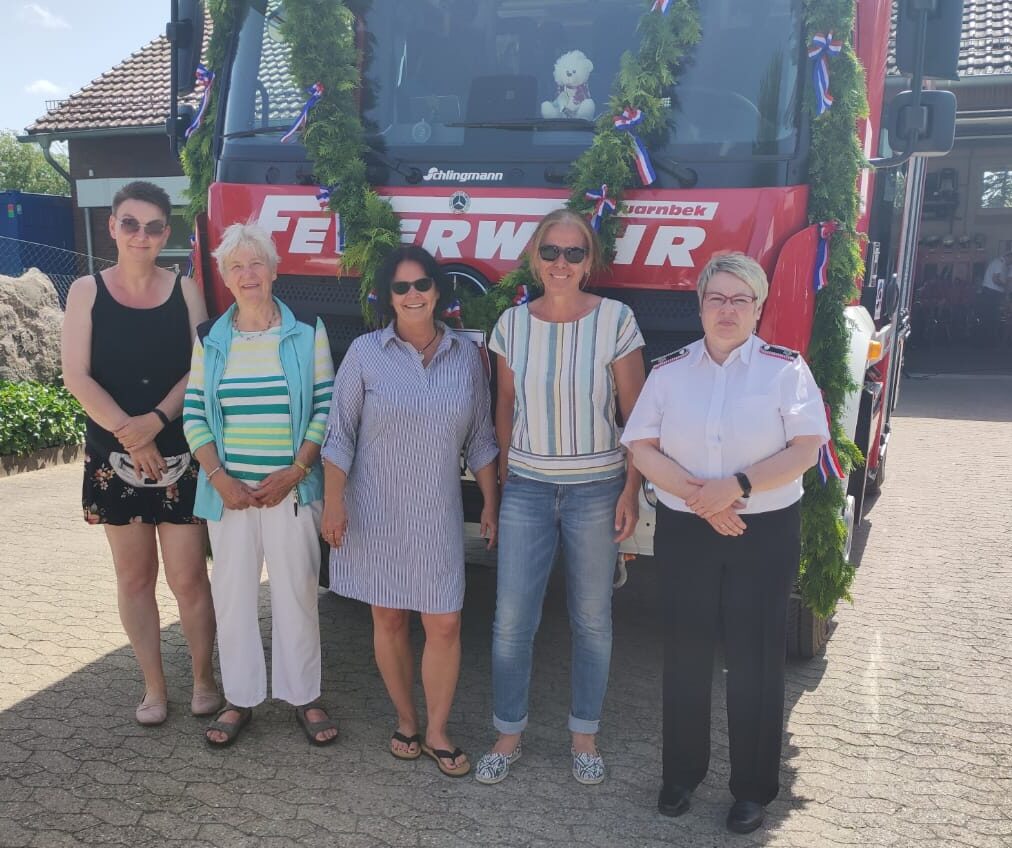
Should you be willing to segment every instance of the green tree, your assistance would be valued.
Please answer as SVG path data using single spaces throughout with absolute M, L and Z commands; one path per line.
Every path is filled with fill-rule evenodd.
M 62 195 L 69 195 L 69 184 L 46 160 L 40 147 L 35 144 L 26 144 L 18 141 L 13 130 L 0 131 L 0 190 L 13 190 Z M 55 157 L 64 168 L 69 168 L 67 157 L 58 153 Z

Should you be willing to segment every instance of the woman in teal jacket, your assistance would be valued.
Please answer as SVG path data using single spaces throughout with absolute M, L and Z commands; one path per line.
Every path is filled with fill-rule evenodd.
M 191 450 L 201 465 L 194 513 L 207 520 L 214 561 L 211 580 L 218 631 L 219 657 L 227 705 L 205 731 L 206 742 L 217 747 L 231 745 L 252 716 L 252 708 L 267 698 L 266 666 L 259 628 L 258 603 L 261 570 L 265 560 L 270 577 L 272 622 L 272 694 L 296 706 L 295 716 L 313 745 L 333 743 L 338 730 L 320 703 L 321 660 L 317 599 L 317 580 L 320 552 L 318 536 L 322 506 L 322 474 L 318 462 L 329 408 L 334 371 L 325 329 L 320 321 L 303 322 L 271 294 L 279 257 L 270 236 L 257 225 L 235 224 L 227 228 L 215 256 L 226 286 L 237 302 L 212 324 L 198 329 L 184 405 L 184 428 Z

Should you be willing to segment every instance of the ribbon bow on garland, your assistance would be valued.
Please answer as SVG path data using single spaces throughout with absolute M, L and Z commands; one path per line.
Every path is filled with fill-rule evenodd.
M 310 111 L 322 97 L 324 93 L 324 86 L 319 82 L 317 82 L 305 90 L 310 95 L 300 114 L 289 130 L 281 139 L 281 143 L 286 143 L 298 133 L 306 125 Z
M 829 440 L 820 447 L 817 466 L 818 477 L 824 487 L 832 477 L 842 480 L 845 476 L 832 436 L 830 436 Z M 824 403 L 827 420 L 831 432 L 832 426 L 832 417 L 830 408 L 828 403 Z
M 191 123 L 185 131 L 184 136 L 187 140 L 202 125 L 208 105 L 211 91 L 215 77 L 214 73 L 207 68 L 203 64 L 198 64 L 195 74 L 196 85 L 203 86 L 203 91 L 198 110 Z
M 595 203 L 593 215 L 591 219 L 591 225 L 595 231 L 600 231 L 601 224 L 605 215 L 614 213 L 616 210 L 616 202 L 607 196 L 608 192 L 607 184 L 602 184 L 599 192 L 591 190 L 585 193 L 585 198 Z
M 812 38 L 812 45 L 808 52 L 808 56 L 813 62 L 813 78 L 816 101 L 816 114 L 821 115 L 833 105 L 833 98 L 829 90 L 830 75 L 829 70 L 829 57 L 837 55 L 841 52 L 843 46 L 842 42 L 833 40 L 833 35 L 830 31 L 828 34 L 817 33 Z
M 669 9 L 671 0 L 654 0 L 651 10 L 652 12 L 659 11 L 663 14 L 667 13 Z
M 634 149 L 635 163 L 642 183 L 646 186 L 651 185 L 656 179 L 656 174 L 654 170 L 646 147 L 633 130 L 642 123 L 644 117 L 641 110 L 627 105 L 620 114 L 613 116 L 614 128 L 618 131 L 628 133 L 632 141 Z
M 818 226 L 818 234 L 819 240 L 817 248 L 813 279 L 813 287 L 816 294 L 828 285 L 828 276 L 830 252 L 830 240 L 832 236 L 839 228 L 839 223 L 834 220 L 821 222 Z

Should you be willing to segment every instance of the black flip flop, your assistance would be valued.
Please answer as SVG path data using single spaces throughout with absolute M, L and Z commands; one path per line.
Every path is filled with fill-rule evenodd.
M 441 749 L 434 749 L 422 742 L 421 752 L 434 759 L 439 769 L 444 775 L 456 778 L 463 777 L 471 771 L 471 764 L 469 760 L 454 767 L 447 766 L 443 760 L 453 761 L 465 754 L 458 746 L 452 751 Z
M 250 721 L 252 717 L 252 708 L 246 707 L 238 707 L 227 703 L 224 708 L 218 712 L 216 719 L 205 728 L 205 742 L 215 748 L 224 748 L 233 744 L 239 736 L 241 731 Z M 233 710 L 239 714 L 239 718 L 232 722 L 221 722 L 221 716 Z M 226 734 L 226 739 L 220 742 L 213 740 L 207 735 L 207 731 L 218 731 Z
M 412 761 L 417 759 L 422 755 L 421 746 L 421 734 L 417 733 L 409 737 L 395 730 L 391 738 L 391 742 L 396 741 L 402 743 L 409 748 L 413 743 L 419 747 L 412 753 L 410 750 L 402 752 L 396 750 L 391 746 L 390 751 L 391 755 L 398 759 Z

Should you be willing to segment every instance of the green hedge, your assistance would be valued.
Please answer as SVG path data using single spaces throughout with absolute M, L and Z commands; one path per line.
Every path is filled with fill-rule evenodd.
M 23 382 L 0 382 L 0 456 L 30 454 L 43 448 L 82 444 L 85 428 L 85 413 L 75 398 L 63 386 L 27 381 Z

